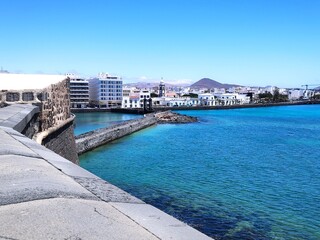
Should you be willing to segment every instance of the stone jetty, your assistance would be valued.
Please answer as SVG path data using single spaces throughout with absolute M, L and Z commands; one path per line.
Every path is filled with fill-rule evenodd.
M 126 121 L 122 123 L 105 128 L 98 129 L 87 133 L 82 134 L 76 137 L 76 145 L 77 151 L 79 155 L 86 152 L 94 149 L 100 146 L 120 138 L 159 123 L 187 123 L 196 122 L 199 120 L 195 117 L 192 117 L 172 112 L 173 111 L 165 111 L 156 113 L 146 114 L 143 118 Z

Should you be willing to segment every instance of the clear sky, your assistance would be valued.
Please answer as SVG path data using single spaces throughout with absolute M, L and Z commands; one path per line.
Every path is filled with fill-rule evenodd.
M 75 72 L 83 76 L 96 76 L 100 71 L 122 76 L 126 82 L 160 80 L 162 76 L 165 82 L 194 82 L 204 77 L 209 77 L 220 82 L 256 86 L 276 85 L 280 87 L 299 87 L 303 84 L 320 84 L 320 0 L 108 0 L 7 0 L 0 3 L 0 66 L 11 72 L 20 73 L 47 73 L 51 74 Z

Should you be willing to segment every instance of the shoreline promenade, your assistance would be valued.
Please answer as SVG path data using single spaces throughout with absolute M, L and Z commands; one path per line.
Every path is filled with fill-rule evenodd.
M 188 239 L 212 239 L 184 223 L 116 187 L 48 149 L 23 135 L 16 129 L 18 125 L 20 130 L 37 107 L 27 104 L 18 104 L 0 109 L 0 223 L 0 239 L 68 239 L 72 240 L 79 239 Z

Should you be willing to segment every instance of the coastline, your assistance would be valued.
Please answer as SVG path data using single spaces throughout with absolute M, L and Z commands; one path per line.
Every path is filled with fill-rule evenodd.
M 191 106 L 169 107 L 154 107 L 154 112 L 172 110 L 226 110 L 231 109 L 250 108 L 269 107 L 282 106 L 303 105 L 316 104 L 320 104 L 320 101 L 315 100 L 313 101 L 307 101 L 291 102 L 269 103 L 246 104 L 242 105 L 238 105 L 218 106 Z M 110 109 L 106 108 L 83 108 L 81 109 L 71 109 L 72 114 L 73 113 L 78 113 L 101 112 L 109 112 L 120 113 L 135 114 L 139 114 L 141 115 L 146 113 L 141 109 L 132 109 L 114 108 Z

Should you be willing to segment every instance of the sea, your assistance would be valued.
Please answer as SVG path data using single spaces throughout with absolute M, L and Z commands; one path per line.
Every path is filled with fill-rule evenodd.
M 177 111 L 180 113 L 198 117 L 200 122 L 188 124 L 166 124 L 153 126 L 120 139 L 80 156 L 80 166 L 148 203 L 179 219 L 215 239 L 278 239 L 304 239 L 313 240 L 320 239 L 320 105 L 300 105 L 226 110 L 203 110 Z M 76 132 L 85 131 L 95 125 L 98 119 L 105 118 L 107 113 L 98 113 L 94 115 L 81 115 L 82 119 L 91 119 L 84 124 L 77 124 Z

